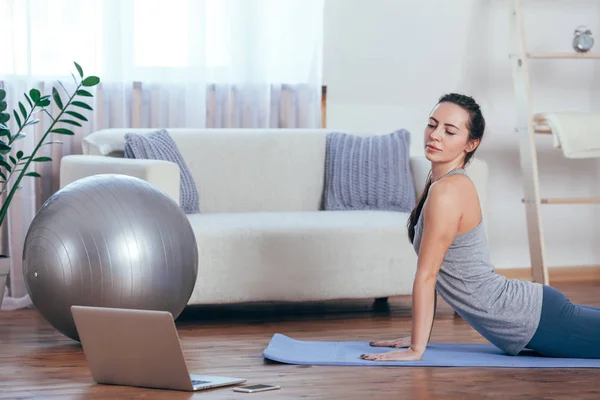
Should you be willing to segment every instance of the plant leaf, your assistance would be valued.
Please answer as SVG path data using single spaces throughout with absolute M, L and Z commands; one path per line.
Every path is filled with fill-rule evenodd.
M 100 78 L 96 76 L 89 76 L 82 81 L 82 85 L 88 87 L 94 86 L 98 84 L 100 82 Z
M 24 155 L 23 151 L 19 150 L 16 155 L 17 159 L 21 160 L 22 159 Z
M 0 112 L 4 112 L 5 111 L 7 107 L 7 103 L 4 101 L 0 101 Z
M 79 101 L 73 101 L 71 104 L 75 106 L 76 106 L 89 110 L 93 110 L 93 108 L 87 104 L 83 102 Z
M 2 142 L 0 142 L 0 153 L 2 154 L 6 154 L 10 152 L 11 151 L 11 147 L 8 145 Z
M 83 78 L 83 71 L 80 65 L 76 62 L 74 62 L 74 64 L 81 78 Z
M 22 102 L 19 102 L 18 104 L 21 112 L 23 116 L 24 120 L 24 122 L 27 118 L 27 112 L 25 107 Z
M 15 111 L 17 110 L 13 110 L 13 114 L 15 118 L 15 120 L 16 120 L 19 127 L 20 129 L 22 126 L 22 124 L 19 116 L 17 112 Z
M 31 108 L 34 108 L 34 105 L 29 96 L 25 93 L 24 92 L 24 96 Z
M 42 145 L 56 144 L 63 144 L 63 142 L 61 141 L 49 141 L 51 142 L 46 142 L 41 145 L 44 146 Z
M 26 173 L 25 176 L 37 177 L 39 178 L 42 176 L 39 173 L 35 172 L 28 172 L 30 173 Z
M 41 97 L 41 94 L 39 90 L 37 89 L 31 89 L 29 93 L 30 96 L 34 103 L 36 104 L 40 101 Z
M 6 91 L 4 89 L 0 89 L 0 101 L 3 101 L 5 99 L 6 95 Z
M 43 99 L 45 100 L 39 100 L 41 101 L 37 104 L 42 107 L 46 107 L 50 105 L 50 100 L 48 99 Z
M 28 126 L 37 124 L 38 122 L 39 124 L 39 119 L 35 119 L 35 120 L 28 121 L 24 126 Z
M 93 94 L 86 90 L 82 89 L 78 90 L 76 92 L 77 95 L 88 97 L 93 97 Z
M 25 138 L 26 136 L 25 134 L 21 134 L 21 133 L 17 135 L 14 139 L 15 140 L 17 140 Z
M 6 124 L 10 119 L 10 114 L 6 113 L 0 113 L 0 123 L 2 124 Z
M 61 81 L 59 79 L 58 82 L 61 86 L 67 96 L 71 96 L 70 95 L 68 91 Z
M 84 116 L 81 114 L 74 111 L 65 111 L 65 113 L 75 117 L 83 121 L 88 121 L 88 119 Z
M 5 182 L 7 179 L 5 175 L 5 173 L 4 175 L 1 171 L 0 174 L 0 175 L 4 180 Z
M 10 132 L 9 131 L 8 129 L 0 129 L 0 137 L 4 136 L 8 136 Z
M 81 127 L 82 125 L 78 122 L 71 120 L 61 119 L 57 122 L 61 122 L 77 126 Z
M 62 111 L 63 108 L 63 104 L 58 91 L 54 86 L 52 89 L 52 95 L 54 100 L 58 106 Z
M 17 163 L 17 161 L 13 156 L 9 156 L 9 158 L 13 165 Z
M 73 133 L 71 130 L 63 128 L 57 128 L 50 131 L 51 132 L 59 134 L 70 135 L 74 135 L 74 131 Z
M 32 161 L 35 162 L 46 162 L 51 161 L 53 160 L 49 157 L 44 156 L 42 157 L 38 157 L 33 159 Z
M 0 160 L 0 166 L 3 166 L 9 173 L 12 172 L 12 166 L 5 161 L 4 160 Z

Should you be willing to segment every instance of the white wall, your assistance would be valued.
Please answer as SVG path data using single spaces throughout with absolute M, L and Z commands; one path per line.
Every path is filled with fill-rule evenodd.
M 412 152 L 422 153 L 422 134 L 430 111 L 441 94 L 456 91 L 474 96 L 482 106 L 489 126 L 477 156 L 490 164 L 490 213 L 486 222 L 494 263 L 500 268 L 530 266 L 524 207 L 521 202 L 523 187 L 519 163 L 518 138 L 515 133 L 512 71 L 509 57 L 509 0 L 325 0 L 324 82 L 328 87 L 328 127 L 353 131 L 376 131 L 385 133 L 402 127 L 412 132 Z M 534 62 L 532 83 L 534 112 L 570 109 L 597 110 L 600 102 L 600 61 L 555 60 Z M 544 228 L 549 266 L 600 264 L 600 251 L 595 246 L 600 240 L 600 205 L 542 205 Z M 595 33 L 600 31 L 600 3 L 596 0 L 561 1 L 557 0 L 525 0 L 528 46 L 533 51 L 570 51 L 573 32 L 578 25 L 585 24 Z M 592 196 L 600 194 L 597 160 L 566 160 L 559 150 L 552 148 L 551 137 L 541 135 L 537 140 L 540 160 L 542 196 Z M 593 50 L 600 51 L 599 42 Z

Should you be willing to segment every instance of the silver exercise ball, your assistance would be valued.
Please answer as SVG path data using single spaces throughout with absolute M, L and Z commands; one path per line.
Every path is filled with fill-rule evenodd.
M 23 257 L 23 271 L 27 289 L 34 305 L 46 320 L 61 333 L 75 340 L 79 340 L 69 307 L 73 305 L 169 311 L 175 320 L 187 304 L 195 286 L 198 270 L 198 251 L 195 236 L 187 217 L 175 201 L 156 187 L 138 178 L 115 174 L 102 174 L 77 180 L 51 196 L 38 211 L 29 228 L 25 239 Z

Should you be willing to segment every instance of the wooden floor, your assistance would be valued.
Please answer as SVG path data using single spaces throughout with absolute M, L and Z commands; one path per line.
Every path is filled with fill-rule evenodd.
M 185 356 L 191 371 L 248 378 L 248 383 L 265 383 L 281 385 L 282 390 L 253 394 L 234 393 L 231 387 L 193 393 L 94 384 L 79 344 L 57 333 L 32 309 L 0 313 L 0 398 L 78 398 L 112 398 L 183 399 L 194 397 L 205 399 L 291 399 L 304 398 L 327 399 L 464 399 L 511 398 L 600 399 L 600 370 L 468 368 L 348 367 L 298 366 L 265 362 L 260 355 L 274 333 L 281 333 L 305 340 L 355 340 L 368 341 L 380 338 L 393 338 L 410 330 L 410 298 L 391 298 L 388 306 L 374 308 L 371 301 L 350 301 L 297 305 L 261 305 L 230 307 L 201 307 L 186 310 L 177 323 Z M 432 342 L 459 342 L 486 343 L 482 338 L 440 301 Z M 555 285 L 576 302 L 600 306 L 600 283 Z

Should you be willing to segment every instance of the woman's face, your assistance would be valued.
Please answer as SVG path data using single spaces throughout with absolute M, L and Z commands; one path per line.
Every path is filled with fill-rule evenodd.
M 430 116 L 424 134 L 425 155 L 427 159 L 433 163 L 456 163 L 462 165 L 465 155 L 476 148 L 477 141 L 469 141 L 469 132 L 467 128 L 467 124 L 469 120 L 469 113 L 461 107 L 452 103 L 444 102 L 437 105 Z

